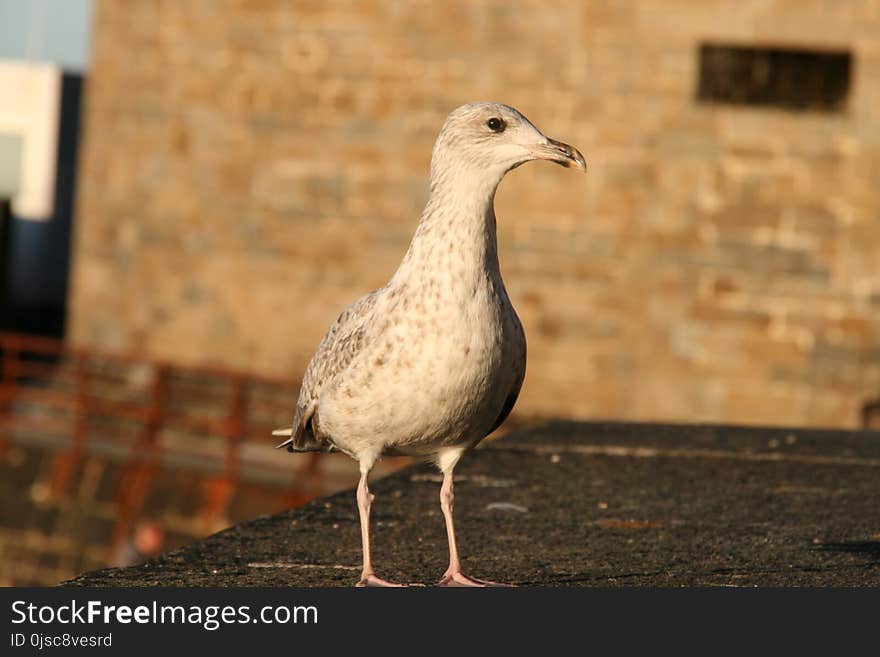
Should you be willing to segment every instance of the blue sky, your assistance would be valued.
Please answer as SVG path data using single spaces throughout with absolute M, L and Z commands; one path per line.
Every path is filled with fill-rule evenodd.
M 0 0 L 0 58 L 11 59 L 26 59 L 45 62 L 53 62 L 70 71 L 82 72 L 88 69 L 92 0 Z

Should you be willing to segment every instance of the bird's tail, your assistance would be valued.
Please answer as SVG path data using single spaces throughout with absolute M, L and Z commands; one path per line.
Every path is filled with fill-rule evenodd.
M 288 452 L 331 452 L 336 450 L 332 445 L 315 440 L 309 432 L 306 437 L 307 439 L 300 445 L 295 445 L 295 436 L 292 427 L 275 429 L 271 435 L 278 437 L 287 436 L 286 440 L 276 446 L 276 449 L 286 448 Z
M 293 437 L 293 430 L 290 426 L 286 428 L 280 428 L 272 431 L 272 435 L 277 437 L 286 436 L 287 440 L 275 446 L 277 450 L 284 447 L 292 446 L 294 440 Z

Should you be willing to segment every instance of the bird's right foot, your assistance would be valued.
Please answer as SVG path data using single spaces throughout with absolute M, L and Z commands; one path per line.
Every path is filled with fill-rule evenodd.
M 441 587 L 513 587 L 513 585 L 484 580 L 470 577 L 459 571 L 445 573 L 443 577 L 437 585 Z
M 373 573 L 364 573 L 359 581 L 354 585 L 357 587 L 403 587 L 404 585 L 392 582 L 378 577 Z

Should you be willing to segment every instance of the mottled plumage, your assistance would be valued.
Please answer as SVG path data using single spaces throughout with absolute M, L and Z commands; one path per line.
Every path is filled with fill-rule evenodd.
M 331 326 L 306 369 L 291 428 L 275 433 L 291 437 L 281 445 L 293 451 L 339 449 L 359 461 L 362 475 L 358 496 L 364 539 L 365 564 L 360 584 L 386 583 L 374 575 L 369 558 L 367 473 L 383 452 L 432 458 L 444 474 L 441 499 L 450 539 L 450 565 L 443 584 L 477 584 L 460 572 L 452 525 L 452 470 L 464 451 L 475 445 L 503 422 L 515 404 L 525 374 L 526 344 L 522 327 L 505 289 L 498 264 L 494 202 L 495 189 L 506 172 L 528 160 L 541 158 L 584 169 L 584 159 L 575 149 L 545 137 L 515 109 L 492 102 L 461 106 L 450 114 L 435 144 L 431 165 L 429 198 L 409 248 L 389 283 L 350 305 Z
M 331 439 L 324 437 L 321 441 L 315 436 L 311 422 L 321 394 L 327 384 L 343 373 L 354 358 L 363 352 L 364 340 L 370 323 L 365 321 L 374 305 L 377 293 L 373 292 L 359 299 L 343 311 L 325 335 L 308 365 L 304 374 L 293 420 L 291 437 L 278 447 L 287 447 L 289 451 L 330 451 L 336 449 Z

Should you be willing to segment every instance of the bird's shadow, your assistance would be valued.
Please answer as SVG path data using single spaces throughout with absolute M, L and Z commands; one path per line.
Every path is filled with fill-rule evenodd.
M 880 562 L 880 541 L 866 541 L 844 541 L 840 542 L 820 543 L 813 548 L 822 551 L 853 554 L 870 560 Z

